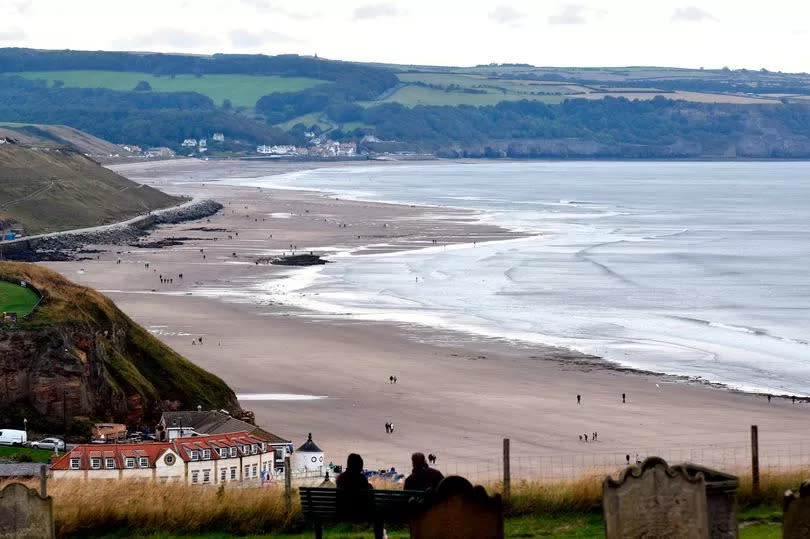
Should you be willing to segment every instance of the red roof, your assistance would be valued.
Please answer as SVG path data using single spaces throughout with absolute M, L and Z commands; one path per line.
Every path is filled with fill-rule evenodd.
M 190 461 L 189 451 L 196 451 L 201 452 L 207 449 L 211 451 L 211 459 L 219 459 L 218 449 L 236 447 L 237 449 L 237 455 L 242 456 L 253 453 L 243 453 L 242 447 L 246 445 L 259 445 L 266 442 L 262 439 L 244 432 L 209 435 L 180 438 L 175 438 L 172 442 L 174 449 L 184 461 Z M 201 453 L 196 460 L 202 460 Z M 266 449 L 273 451 L 269 447 Z
M 90 444 L 78 445 L 64 455 L 50 467 L 54 470 L 70 470 L 70 459 L 80 458 L 80 470 L 90 469 L 90 458 L 114 458 L 116 469 L 124 468 L 124 457 L 147 457 L 149 461 L 149 467 L 154 469 L 156 460 L 167 450 L 173 447 L 168 443 L 145 442 L 133 444 Z M 103 461 L 100 466 L 105 469 Z M 135 463 L 139 467 L 140 463 Z

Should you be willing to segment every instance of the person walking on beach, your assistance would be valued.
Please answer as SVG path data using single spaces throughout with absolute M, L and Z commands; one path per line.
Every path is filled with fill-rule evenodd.
M 767 396 L 768 403 L 772 402 L 771 401 L 771 396 L 769 393 Z
M 630 465 L 630 455 L 628 454 L 626 454 L 626 459 L 627 465 Z
M 622 403 L 625 404 L 626 402 L 626 394 L 624 393 L 622 393 Z
M 391 423 L 387 422 L 385 424 L 386 433 L 389 433 L 390 435 L 390 424 Z
M 584 440 L 586 444 L 588 441 L 588 435 L 586 434 L 584 434 Z
M 393 433 L 394 431 L 394 426 L 393 422 L 391 422 L 389 423 L 390 429 L 390 433 Z
M 581 404 L 581 395 L 579 394 L 577 394 L 577 404 Z
M 389 383 L 392 384 L 393 384 L 393 376 L 389 376 Z

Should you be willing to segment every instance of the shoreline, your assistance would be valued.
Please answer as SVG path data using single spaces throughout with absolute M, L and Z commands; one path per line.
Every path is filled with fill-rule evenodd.
M 448 243 L 459 243 L 475 229 L 499 241 L 509 234 L 493 226 L 469 222 L 469 213 L 443 208 L 452 218 L 437 222 L 421 208 L 332 199 L 316 192 L 231 187 L 211 180 L 229 171 L 200 162 L 199 173 L 185 165 L 162 170 L 148 162 L 146 171 L 129 171 L 131 178 L 192 195 L 202 192 L 225 205 L 224 211 L 207 221 L 161 227 L 150 234 L 149 242 L 180 234 L 186 227 L 208 227 L 222 232 L 194 232 L 205 238 L 162 249 L 134 249 L 118 255 L 115 246 L 95 261 L 48 264 L 69 278 L 104 291 L 129 315 L 174 349 L 225 380 L 238 394 L 283 393 L 329 397 L 310 401 L 247 401 L 243 404 L 256 412 L 258 423 L 297 442 L 310 430 L 333 462 L 340 463 L 348 451 L 360 451 L 372 468 L 378 464 L 407 469 L 408 454 L 418 449 L 440 455 L 439 467 L 451 463 L 483 466 L 493 459 L 485 447 L 499 447 L 501 437 L 512 437 L 514 455 L 626 454 L 674 444 L 737 445 L 753 421 L 771 429 L 771 439 L 799 442 L 807 411 L 778 397 L 770 406 L 761 396 L 675 376 L 627 369 L 595 356 L 552 347 L 502 341 L 438 329 L 422 328 L 394 322 L 371 322 L 302 311 L 285 305 L 256 303 L 247 298 L 202 298 L 199 288 L 233 291 L 255 282 L 273 286 L 289 269 L 254 265 L 249 258 L 284 247 L 296 238 L 306 251 L 361 247 L 380 232 L 383 218 L 392 226 L 384 229 L 401 252 L 428 245 L 424 227 L 434 226 Z M 158 272 L 187 275 L 182 283 L 161 287 L 152 271 L 142 267 L 147 260 Z M 599 444 L 579 444 L 576 432 L 600 431 Z M 382 427 L 389 419 L 397 424 L 397 436 L 386 435 Z M 206 346 L 190 346 L 190 336 L 206 335 Z M 586 404 L 578 407 L 572 399 L 582 393 Z M 630 396 L 627 406 L 616 400 L 623 392 Z M 401 382 L 389 385 L 388 375 L 396 374 Z M 267 217 L 284 212 L 292 214 L 286 218 Z M 242 233 L 225 241 L 230 230 Z M 201 261 L 199 248 L 211 256 Z

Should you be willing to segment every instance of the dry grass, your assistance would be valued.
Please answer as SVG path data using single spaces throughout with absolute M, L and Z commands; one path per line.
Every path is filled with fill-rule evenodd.
M 49 482 L 49 493 L 54 499 L 56 527 L 59 536 L 96 536 L 124 531 L 141 535 L 167 533 L 179 535 L 219 533 L 236 535 L 291 532 L 303 530 L 304 526 L 297 490 L 293 492 L 291 515 L 285 515 L 283 487 L 241 488 L 193 487 L 182 484 L 164 484 L 146 481 L 95 481 L 59 480 Z M 575 480 L 547 483 L 521 481 L 513 484 L 511 501 L 506 505 L 506 517 L 511 518 L 531 516 L 586 515 L 601 512 L 601 474 L 589 473 Z M 786 489 L 796 489 L 807 474 L 797 471 L 788 473 L 764 474 L 761 478 L 761 494 L 757 499 L 752 495 L 750 478 L 741 478 L 739 499 L 742 509 L 762 505 L 778 507 Z M 486 489 L 491 493 L 500 492 L 502 484 L 489 484 Z M 375 488 L 397 488 L 389 484 L 378 484 Z M 29 486 L 35 487 L 37 483 L 32 481 Z

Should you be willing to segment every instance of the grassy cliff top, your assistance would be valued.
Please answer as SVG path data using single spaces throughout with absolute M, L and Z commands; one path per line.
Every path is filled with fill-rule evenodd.
M 31 329 L 55 327 L 67 332 L 76 330 L 96 335 L 97 344 L 104 350 L 102 355 L 109 377 L 108 382 L 117 389 L 127 394 L 136 394 L 157 406 L 170 402 L 177 408 L 190 408 L 200 405 L 207 409 L 238 409 L 235 394 L 220 378 L 195 365 L 158 340 L 120 311 L 110 299 L 97 291 L 71 282 L 52 270 L 33 264 L 0 261 L 0 276 L 27 281 L 42 294 L 42 302 L 29 318 L 20 324 L 21 329 Z
M 150 187 L 133 182 L 99 165 L 78 152 L 52 149 L 39 150 L 16 144 L 3 144 L 0 148 L 0 220 L 21 224 L 27 235 L 103 225 L 131 218 L 146 212 L 178 204 L 181 200 Z

